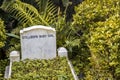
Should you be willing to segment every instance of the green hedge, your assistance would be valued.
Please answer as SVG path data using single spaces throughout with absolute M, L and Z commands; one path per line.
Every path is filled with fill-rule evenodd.
M 59 57 L 56 58 L 48 60 L 29 60 L 29 59 L 22 61 L 18 62 L 14 62 L 12 68 L 12 73 L 11 80 L 16 80 L 14 79 L 20 80 L 24 80 L 22 79 L 28 80 L 28 79 L 32 80 L 30 79 L 35 80 L 74 80 L 70 69 L 66 58 L 64 57 L 61 58 Z
M 5 44 L 4 45 L 6 37 L 5 32 L 5 28 L 3 19 L 2 21 L 0 17 L 0 48 L 2 48 Z
M 6 54 L 2 52 L 1 49 L 2 48 L 5 46 L 6 36 L 5 31 L 6 33 L 5 29 L 4 22 L 0 17 L 0 61 L 2 57 L 3 59 L 3 55 Z
M 83 48 L 86 49 L 90 48 L 89 49 L 91 56 L 89 57 L 88 58 L 90 62 L 89 65 L 85 65 L 88 67 L 83 68 L 85 72 L 86 76 L 85 79 L 88 80 L 88 79 L 91 80 L 95 79 L 104 80 L 109 78 L 110 79 L 119 79 L 120 77 L 120 67 L 119 69 L 120 59 L 120 49 L 120 13 L 120 1 L 118 0 L 104 0 L 100 1 L 96 0 L 86 0 L 76 7 L 75 8 L 76 13 L 73 17 L 73 21 L 72 25 L 76 31 L 82 31 L 83 33 L 80 37 L 80 39 L 84 39 L 84 43 L 88 46 Z M 83 64 L 87 63 L 88 62 L 84 62 Z M 82 45 L 84 44 L 79 44 Z M 89 56 L 89 51 L 88 54 Z
M 4 78 L 5 67 L 8 65 L 9 61 L 6 59 L 4 60 L 0 60 L 0 80 L 3 80 Z
M 91 28 L 89 35 L 89 41 L 88 39 L 87 43 L 91 52 L 91 56 L 90 61 L 91 59 L 91 64 L 95 70 L 95 72 L 99 74 L 100 73 L 101 73 L 107 76 L 107 77 L 116 78 L 120 77 L 119 73 L 120 73 L 119 67 L 120 53 L 119 55 L 120 51 L 120 24 L 119 25 L 120 20 L 118 15 L 115 15 L 111 17 L 104 22 L 98 22 L 96 26 L 96 28 Z M 99 75 L 98 76 L 99 78 Z

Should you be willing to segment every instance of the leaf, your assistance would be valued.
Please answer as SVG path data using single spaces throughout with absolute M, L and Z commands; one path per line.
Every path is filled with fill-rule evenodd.
M 19 24 L 24 24 L 24 26 L 30 26 L 39 24 L 48 25 L 49 25 L 49 23 L 43 19 L 41 15 L 39 14 L 37 9 L 33 6 L 29 4 L 22 2 L 18 0 L 17 0 L 13 2 L 14 1 L 10 1 L 9 0 L 9 4 L 7 0 L 6 2 L 6 0 L 4 0 L 3 5 L 2 3 L 1 9 L 11 14 L 14 18 L 18 20 Z M 8 4 L 5 4 L 7 3 L 8 3 Z
M 10 33 L 6 33 L 6 35 L 7 35 L 14 38 L 19 39 L 21 38 L 17 35 Z
M 58 10 L 56 6 L 55 6 L 51 0 L 34 0 L 38 3 L 36 4 L 41 8 L 37 11 L 39 11 L 39 13 L 45 21 L 52 25 L 54 24 L 52 23 L 55 23 L 57 19 L 57 10 Z

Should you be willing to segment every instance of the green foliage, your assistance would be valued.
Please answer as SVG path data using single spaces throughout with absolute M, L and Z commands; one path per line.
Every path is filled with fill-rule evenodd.
M 6 52 L 6 57 L 9 57 L 9 53 L 12 51 L 21 51 L 21 46 L 19 40 L 15 39 L 11 39 L 10 43 L 11 42 L 9 45 L 8 51 L 7 49 Z
M 107 70 L 107 73 L 108 71 L 111 75 L 116 77 L 117 78 L 119 75 L 116 75 L 117 70 L 116 72 L 115 70 L 120 67 L 118 67 L 120 58 L 118 57 L 120 52 L 119 47 L 120 49 L 120 26 L 119 21 L 120 23 L 119 15 L 115 15 L 111 17 L 104 22 L 98 22 L 97 25 L 98 26 L 100 27 L 93 28 L 92 27 L 90 31 L 92 32 L 89 33 L 90 37 L 88 43 L 88 45 L 92 54 L 91 55 L 91 63 L 94 67 L 96 69 L 103 70 Z
M 18 62 L 14 62 L 12 68 L 12 75 L 10 80 L 19 79 L 17 80 L 25 79 L 29 79 L 44 80 L 73 80 L 73 75 L 72 77 L 71 71 L 68 64 L 67 59 L 64 57 L 61 58 L 59 57 L 56 58 L 48 60 L 26 60 Z
M 8 64 L 9 61 L 6 59 L 4 60 L 0 60 L 0 79 L 2 80 L 4 76 L 5 68 Z
M 20 37 L 14 34 L 11 33 L 7 33 L 5 34 L 11 37 L 15 37 L 14 38 L 20 39 Z
M 39 10 L 38 9 L 39 13 L 46 22 L 48 22 L 48 24 L 52 26 L 55 25 L 55 24 L 57 20 L 57 16 L 58 14 L 57 13 L 58 9 L 57 8 L 53 3 L 51 0 L 50 0 L 46 1 L 46 2 L 43 7 L 42 6 Z M 45 0 L 43 1 L 44 0 L 40 0 L 42 5 L 43 5 L 42 1 L 45 2 Z M 40 4 L 41 3 L 37 4 L 40 5 Z M 44 8 L 44 6 L 45 6 L 45 7 Z M 41 9 L 41 10 L 40 11 L 40 9 Z M 43 9 L 44 9 L 44 10 L 43 11 Z
M 69 0 L 62 0 L 63 6 L 66 7 L 69 5 Z
M 6 32 L 4 24 L 4 22 L 0 17 L 0 52 L 2 49 L 5 45 L 6 40 L 6 36 L 5 32 Z M 0 53 L 0 59 L 4 57 L 2 56 L 6 53 L 1 52 Z
M 120 13 L 119 15 L 120 9 L 120 1 L 118 0 L 105 0 L 101 1 L 93 0 L 86 0 L 79 5 L 74 9 L 76 10 L 76 14 L 74 16 L 74 20 L 72 24 L 74 28 L 74 30 L 78 31 L 82 31 L 83 34 L 79 37 L 84 41 L 81 45 L 81 41 L 80 43 L 81 47 L 83 45 L 87 45 L 82 49 L 87 49 L 89 50 L 85 52 L 91 53 L 89 54 L 91 55 L 87 57 L 90 61 L 89 65 L 86 66 L 88 67 L 84 67 L 85 72 L 86 76 L 85 79 L 88 80 L 93 80 L 100 79 L 98 80 L 112 79 L 116 79 L 116 80 L 120 78 L 119 70 L 120 70 L 119 66 L 120 61 L 119 63 L 120 58 L 119 56 L 120 50 L 119 52 L 120 44 L 119 46 L 120 36 L 120 29 L 119 31 L 120 25 Z
M 79 72 L 84 70 L 82 69 L 87 66 L 89 62 L 88 57 L 90 55 L 89 50 L 85 42 L 85 38 L 84 37 L 80 38 L 81 37 L 81 33 L 80 35 L 72 25 L 71 27 L 71 22 L 66 22 L 66 12 L 65 10 L 64 15 L 60 15 L 60 11 L 58 11 L 58 21 L 55 26 L 57 33 L 57 46 L 59 47 L 63 46 L 67 48 L 68 52 L 68 55 L 70 59 L 71 59 L 77 74 L 81 73 Z M 87 63 L 84 63 L 85 62 Z
M 61 46 L 63 46 L 65 44 L 65 40 L 67 40 L 68 36 L 69 38 L 71 34 L 70 34 L 72 29 L 70 29 L 72 28 L 67 26 L 70 26 L 70 23 L 67 23 L 65 20 L 65 16 L 63 16 L 59 15 L 58 17 L 58 21 L 55 26 L 57 34 L 57 40 L 58 38 L 57 42 L 58 44 L 56 45 Z M 59 13 L 60 13 L 60 12 L 59 11 Z
M 44 13 L 47 6 L 49 0 L 35 0 L 35 2 L 36 2 L 39 9 L 38 10 L 39 12 L 43 12 Z
M 6 35 L 8 35 L 9 38 L 8 38 L 9 40 L 7 40 L 7 45 L 5 46 L 7 50 L 6 50 L 6 57 L 9 57 L 9 54 L 11 51 L 13 51 L 13 50 L 21 51 L 20 38 L 18 35 L 14 35 L 17 34 L 17 33 L 14 34 L 14 32 L 11 33 L 6 33 Z M 17 32 L 17 31 L 16 31 Z M 19 34 L 19 33 L 18 34 Z
M 43 22 L 43 24 L 47 25 L 49 24 L 45 22 L 41 17 L 36 9 L 36 7 L 35 9 L 32 5 L 25 3 L 24 3 L 18 0 L 14 1 L 10 1 L 4 0 L 3 5 L 2 3 L 1 9 L 2 9 L 7 12 L 11 14 L 14 18 L 18 20 L 20 24 L 24 24 L 24 26 L 31 26 L 37 24 L 41 24 L 39 23 Z
M 73 53 L 76 46 L 76 53 L 78 51 L 77 48 L 78 50 L 79 44 L 80 39 L 77 37 L 75 37 L 76 32 L 74 32 L 73 27 L 72 27 L 70 22 L 66 22 L 66 18 L 65 20 L 66 16 L 65 15 L 61 16 L 60 14 L 58 16 L 58 22 L 56 22 L 55 26 L 57 34 L 57 47 L 59 47 L 63 46 L 67 48 L 69 52 L 69 58 L 73 58 L 72 57 L 74 53 Z M 59 11 L 58 14 L 59 13 L 60 13 Z
M 5 30 L 4 21 L 0 19 L 0 48 L 4 46 L 5 40 L 6 39 Z
M 103 2 L 94 0 L 88 1 L 90 0 L 85 0 L 84 2 L 74 9 L 77 11 L 77 12 L 74 17 L 74 22 L 72 24 L 78 28 L 78 30 L 86 31 L 87 27 L 89 30 L 89 26 L 94 25 L 94 23 L 101 21 L 103 22 L 117 12 L 118 15 L 119 13 L 119 5 L 120 5 L 118 0 L 110 1 L 112 0 L 103 0 Z M 79 26 L 81 27 L 78 27 Z
M 11 14 L 14 18 L 18 20 L 19 24 L 21 24 L 25 27 L 26 27 L 39 24 L 45 25 L 49 25 L 54 22 L 56 18 L 54 17 L 56 17 L 55 12 L 56 14 L 56 9 L 57 9 L 52 3 L 51 1 L 48 1 L 45 6 L 47 7 L 44 8 L 45 12 L 44 10 L 44 15 L 42 14 L 43 12 L 38 12 L 38 10 L 33 6 L 29 4 L 22 2 L 18 0 L 12 1 L 14 0 L 8 1 L 9 0 L 4 0 L 3 5 L 2 3 L 1 9 L 2 9 L 7 12 Z M 38 2 L 40 1 L 36 1 Z M 39 4 L 41 3 L 37 3 Z

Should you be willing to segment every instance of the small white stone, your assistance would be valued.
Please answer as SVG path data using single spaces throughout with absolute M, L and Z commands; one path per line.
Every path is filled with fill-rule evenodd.
M 10 54 L 10 61 L 14 62 L 15 61 L 20 61 L 20 53 L 17 51 L 12 51 Z
M 68 52 L 66 48 L 62 47 L 58 48 L 58 56 L 62 57 L 66 56 L 64 57 L 68 57 Z

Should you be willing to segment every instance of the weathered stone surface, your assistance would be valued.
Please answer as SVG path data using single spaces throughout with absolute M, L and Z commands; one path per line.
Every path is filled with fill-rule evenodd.
M 66 48 L 62 47 L 58 48 L 58 56 L 62 57 L 66 56 L 64 57 L 68 57 L 68 52 Z
M 12 51 L 10 54 L 10 61 L 15 62 L 13 61 L 18 61 L 19 63 L 20 59 L 20 53 L 17 51 Z
M 5 79 L 9 78 L 8 74 L 9 76 L 9 66 L 6 66 L 5 71 L 4 78 L 7 78 Z
M 22 60 L 27 59 L 25 58 L 34 59 L 51 59 L 56 57 L 56 32 L 54 28 L 44 26 L 38 25 L 39 26 L 34 26 L 26 28 L 22 30 L 20 30 L 21 44 Z

